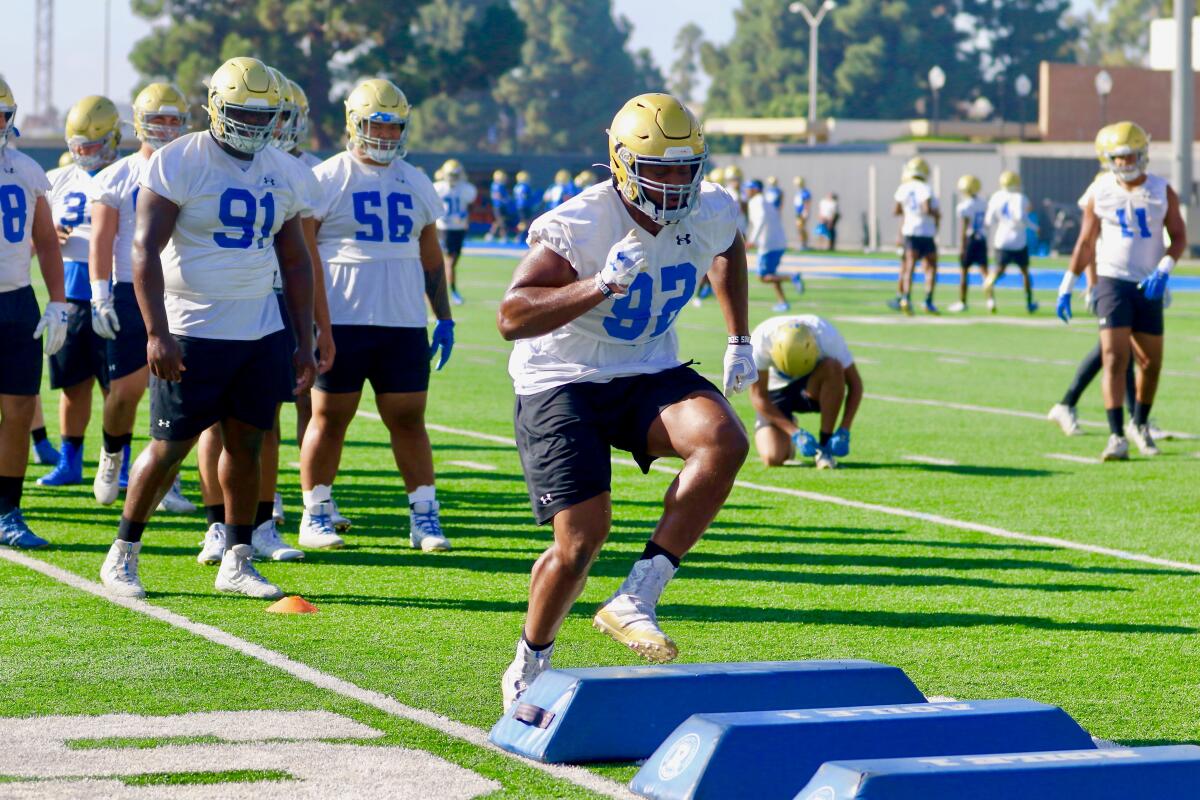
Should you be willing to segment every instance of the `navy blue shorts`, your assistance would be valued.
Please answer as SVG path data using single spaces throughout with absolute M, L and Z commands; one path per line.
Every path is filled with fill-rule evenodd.
M 92 328 L 90 300 L 68 300 L 68 330 L 64 346 L 50 358 L 50 385 L 52 389 L 62 389 L 72 387 L 90 378 L 96 378 L 102 387 L 108 387 L 109 378 L 106 340 L 96 334 Z
M 325 393 L 350 393 L 361 392 L 364 384 L 369 381 L 375 394 L 424 392 L 428 390 L 430 371 L 429 343 L 426 328 L 333 324 L 332 334 L 336 347 L 336 357 L 331 370 L 316 378 L 316 388 Z
M 116 311 L 120 328 L 115 340 L 102 340 L 104 345 L 109 379 L 114 380 L 134 373 L 147 365 L 147 333 L 132 283 L 117 283 L 112 288 L 114 308 Z
M 773 275 L 777 272 L 784 254 L 786 250 L 774 250 L 760 253 L 757 262 L 757 270 L 759 277 L 765 277 Z
M 927 236 L 905 236 L 905 249 L 912 254 L 915 260 L 937 255 L 937 246 L 933 237 Z
M 39 394 L 42 374 L 42 341 L 32 337 L 41 316 L 33 287 L 27 286 L 22 288 L 0 293 L 0 388 L 0 395 L 30 396 Z

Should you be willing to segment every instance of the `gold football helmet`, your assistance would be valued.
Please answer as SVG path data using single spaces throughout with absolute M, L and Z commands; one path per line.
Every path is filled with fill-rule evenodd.
M 298 148 L 301 143 L 308 140 L 310 107 L 307 96 L 302 87 L 296 81 L 289 79 L 288 83 L 291 90 L 291 100 L 294 106 L 292 122 L 285 140 L 288 144 L 284 149 L 289 152 Z
M 1021 187 L 1021 181 L 1020 177 L 1016 172 L 1009 170 L 1004 170 L 999 177 L 999 184 L 1002 189 L 1009 191 L 1018 191 Z
M 498 169 L 493 172 L 492 179 L 493 183 L 507 183 L 509 178 L 507 172 L 503 170 Z
M 930 170 L 928 163 L 922 157 L 914 157 L 908 160 L 903 168 L 902 177 L 903 181 L 913 179 L 923 181 L 928 181 Z
M 744 176 L 740 167 L 736 165 L 729 165 L 724 170 L 723 177 L 723 181 L 726 186 L 740 186 Z
M 616 114 L 609 130 L 610 165 L 617 190 L 626 201 L 662 226 L 683 220 L 698 204 L 701 184 L 708 155 L 708 148 L 700 124 L 690 110 L 673 96 L 661 93 L 648 93 L 632 98 Z M 691 171 L 691 180 L 684 184 L 667 183 L 647 176 L 644 171 L 649 167 L 686 165 Z
M 0 120 L 3 124 L 3 128 L 0 128 L 0 151 L 6 146 L 10 136 L 20 136 L 15 127 L 15 123 L 17 108 L 15 98 L 7 82 L 0 78 Z
M 572 183 L 572 177 L 568 170 L 564 169 L 560 169 L 555 173 L 554 184 L 565 185 Z
M 597 174 L 590 169 L 586 169 L 579 172 L 574 178 L 574 182 L 577 187 L 582 190 L 591 186 L 598 182 Z
M 815 368 L 820 356 L 820 351 L 815 336 L 809 327 L 798 321 L 792 321 L 781 326 L 774 331 L 770 351 L 772 363 L 778 372 L 792 379 L 797 379 L 809 374 Z
M 450 183 L 456 183 L 462 180 L 465 174 L 461 162 L 456 159 L 447 159 L 440 169 L 441 177 Z
M 797 189 L 801 189 L 806 188 L 806 181 L 804 177 L 800 176 L 796 176 L 793 180 L 794 185 Z
M 1096 137 L 1095 146 L 1098 157 L 1104 167 L 1126 182 L 1137 180 L 1147 169 L 1150 138 L 1142 127 L 1132 121 L 1123 121 L 1106 126 L 1099 131 Z M 1136 155 L 1136 161 L 1133 166 L 1121 167 L 1114 161 L 1116 156 Z
M 957 184 L 957 188 L 960 193 L 966 196 L 973 197 L 979 194 L 982 188 L 981 181 L 975 175 L 967 174 L 960 177 Z
M 69 150 L 63 152 L 58 159 L 57 166 L 60 168 L 68 166 L 74 163 L 74 158 Z
M 120 120 L 118 111 L 112 101 L 103 96 L 91 95 L 80 100 L 72 106 L 67 116 L 65 128 L 65 139 L 76 164 L 84 170 L 92 172 L 100 169 L 115 161 L 120 140 Z
M 133 103 L 134 130 L 137 138 L 147 145 L 156 150 L 177 138 L 181 135 L 187 123 L 188 115 L 188 104 L 182 93 L 169 83 L 155 82 L 149 84 L 139 92 Z
M 525 170 L 521 170 L 516 173 L 515 180 L 518 183 L 527 183 L 530 181 L 531 177 L 529 172 Z
M 257 153 L 270 144 L 276 134 L 276 124 L 282 108 L 282 91 L 277 80 L 262 62 L 253 57 L 235 57 L 225 62 L 213 75 L 210 81 L 207 106 L 210 130 L 214 138 L 232 148 L 247 154 Z
M 295 116 L 296 106 L 290 80 L 276 67 L 268 66 L 268 70 L 280 88 L 280 110 L 271 144 L 285 152 L 291 151 L 290 138 L 291 129 Z
M 357 150 L 370 160 L 382 164 L 390 164 L 396 157 L 403 158 L 407 152 L 406 145 L 409 133 L 410 106 L 403 92 L 392 81 L 382 78 L 373 78 L 361 81 L 345 100 L 346 126 L 350 149 Z

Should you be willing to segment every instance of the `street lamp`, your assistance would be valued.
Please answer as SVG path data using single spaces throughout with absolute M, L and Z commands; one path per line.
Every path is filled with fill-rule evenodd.
M 1015 85 L 1016 92 L 1020 99 L 1020 107 L 1019 140 L 1024 141 L 1025 121 L 1025 100 L 1030 94 L 1032 90 L 1032 83 L 1029 77 L 1022 73 L 1016 78 Z
M 1096 74 L 1094 82 L 1095 88 L 1099 99 L 1100 109 L 1100 116 L 1101 128 L 1106 124 L 1107 112 L 1106 108 L 1108 95 L 1110 94 L 1113 88 L 1113 80 L 1111 75 L 1106 70 L 1102 70 Z
M 797 0 L 789 4 L 788 9 L 791 13 L 801 13 L 810 26 L 809 58 L 809 98 L 808 121 L 808 144 L 814 146 L 817 142 L 817 81 L 818 49 L 818 31 L 821 23 L 828 12 L 837 7 L 835 0 L 824 0 L 815 15 L 810 11 L 803 1 Z
M 943 69 L 939 66 L 935 65 L 929 71 L 927 76 L 930 87 L 932 91 L 933 105 L 933 135 L 937 137 L 939 130 L 939 95 L 946 82 L 946 75 Z

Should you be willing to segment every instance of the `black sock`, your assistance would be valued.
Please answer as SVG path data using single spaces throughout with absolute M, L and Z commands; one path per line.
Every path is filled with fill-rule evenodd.
M 246 545 L 252 544 L 252 534 L 254 529 L 254 525 L 242 524 L 229 524 L 227 527 L 227 546 Z
M 1124 436 L 1123 427 L 1124 429 L 1124 410 L 1121 406 L 1114 409 L 1106 409 L 1106 413 L 1111 433 L 1120 436 Z
M 109 434 L 106 430 L 103 433 L 104 451 L 111 454 L 123 451 L 124 447 L 131 444 L 132 434 L 128 433 L 123 435 L 115 435 Z
M 544 644 L 532 642 L 522 630 L 522 641 L 526 644 L 527 648 L 535 652 L 541 652 L 551 647 L 554 643 L 553 639 L 549 642 Z
M 646 560 L 653 559 L 656 555 L 661 555 L 667 558 L 674 568 L 680 567 L 680 558 L 676 556 L 652 541 L 648 541 L 639 560 Z
M 260 501 L 258 504 L 254 523 L 254 527 L 258 527 L 269 520 L 273 518 L 273 510 L 274 506 L 273 501 Z
M 1102 369 L 1102 358 L 1100 345 L 1098 343 L 1081 362 L 1072 381 L 1062 399 L 1062 404 L 1073 408 L 1077 406 L 1081 396 L 1088 386 Z
M 46 427 L 42 426 L 31 430 L 31 435 L 32 441 L 35 445 L 47 439 Z
M 819 435 L 819 447 L 823 449 L 827 448 L 832 437 L 832 433 L 830 432 L 821 431 Z
M 1151 403 L 1143 403 L 1139 401 L 1135 405 L 1133 416 L 1134 423 L 1139 427 L 1147 425 L 1152 405 Z
M 82 447 L 84 440 L 84 436 L 63 436 L 62 441 L 76 446 L 77 447 Z
M 23 476 L 0 476 L 0 517 L 19 507 L 22 495 L 23 483 Z
M 119 524 L 118 539 L 122 541 L 131 542 L 140 542 L 146 525 L 146 522 L 134 522 L 122 516 Z
M 205 506 L 205 510 L 207 521 L 209 525 L 216 523 L 224 524 L 225 520 L 225 507 L 223 502 L 218 504 Z

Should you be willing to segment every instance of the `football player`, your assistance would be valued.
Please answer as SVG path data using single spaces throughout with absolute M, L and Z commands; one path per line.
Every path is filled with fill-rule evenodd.
M 553 184 L 547 188 L 543 195 L 544 210 L 552 210 L 577 194 L 578 190 L 574 183 L 568 170 L 561 169 L 556 172 Z
M 755 444 L 760 458 L 767 467 L 779 466 L 799 454 L 813 459 L 817 469 L 837 468 L 837 458 L 849 455 L 851 428 L 863 396 L 863 383 L 845 340 L 832 324 L 814 315 L 772 317 L 758 325 L 752 333 L 752 344 L 758 379 L 749 392 L 755 412 Z M 819 439 L 798 426 L 793 416 L 799 413 L 819 413 Z
M 1034 301 L 1031 277 L 1029 271 L 1029 253 L 1027 243 L 1028 216 L 1032 207 L 1030 201 L 1021 191 L 1021 179 L 1014 171 L 1006 170 L 1000 174 L 1000 188 L 989 199 L 985 221 L 986 226 L 994 229 L 993 244 L 996 250 L 996 266 L 989 272 L 984 285 L 984 291 L 989 311 L 995 312 L 994 286 L 1009 264 L 1015 264 L 1021 272 L 1026 298 L 1027 311 L 1032 314 L 1038 310 L 1038 304 Z
M 777 301 L 772 310 L 780 314 L 791 308 L 781 287 L 789 278 L 778 274 L 779 265 L 786 250 L 786 236 L 778 210 L 767 202 L 762 183 L 755 179 L 747 183 L 748 230 L 746 244 L 758 250 L 757 271 L 760 281 L 771 285 L 777 297 Z M 798 271 L 790 278 L 798 292 L 803 292 L 803 285 Z
M 443 239 L 443 247 L 446 257 L 446 273 L 452 304 L 461 305 L 464 301 L 457 289 L 457 266 L 469 226 L 469 208 L 477 198 L 477 189 L 466 177 L 461 163 L 456 159 L 449 159 L 441 167 L 439 180 L 434 183 L 434 187 L 444 206 L 444 213 L 437 218 L 436 226 Z M 557 182 L 548 192 L 557 187 Z M 561 176 L 566 171 L 559 171 Z
M 7 146 L 10 138 L 19 135 L 15 126 L 17 105 L 9 85 L 0 77 L 0 219 L 4 235 L 0 243 L 0 340 L 4 346 L 0 350 L 0 544 L 21 548 L 44 547 L 48 542 L 30 529 L 20 509 L 30 438 L 42 378 L 42 349 L 51 356 L 65 343 L 71 311 L 65 297 L 62 259 L 51 208 L 46 198 L 51 187 L 47 176 L 29 156 Z M 44 313 L 40 313 L 30 278 L 30 248 L 37 254 L 39 268 L 50 298 Z
M 513 191 L 513 200 L 517 221 L 517 237 L 523 236 L 533 219 L 537 201 L 533 187 L 530 183 L 531 177 L 528 171 L 522 170 L 516 173 Z
M 145 168 L 153 152 L 182 135 L 188 120 L 188 103 L 180 91 L 167 83 L 149 83 L 136 97 L 133 105 L 134 131 L 141 144 L 139 150 L 98 172 L 91 183 L 92 232 L 87 257 L 91 294 L 91 327 L 104 349 L 110 387 L 103 408 L 103 444 L 93 484 L 94 498 L 103 505 L 113 504 L 128 474 L 129 450 L 137 408 L 147 387 L 149 374 L 146 357 L 146 332 L 133 287 L 132 252 L 138 189 Z M 159 510 L 185 513 L 196 509 L 180 492 L 177 477 L 161 502 Z
M 258 59 L 238 56 L 225 62 L 210 78 L 208 97 L 209 130 L 188 134 L 155 151 L 144 171 L 139 192 L 133 255 L 134 288 L 147 331 L 151 402 L 151 442 L 135 461 L 117 535 L 101 567 L 101 580 L 111 593 L 131 598 L 146 595 L 137 571 L 142 534 L 158 500 L 159 487 L 173 474 L 205 429 L 219 422 L 223 445 L 219 477 L 226 505 L 227 545 L 215 581 L 217 590 L 261 598 L 281 597 L 279 589 L 253 567 L 252 533 L 260 482 L 262 437 L 274 427 L 279 389 L 288 371 L 287 337 L 272 288 L 275 272 L 281 273 L 295 345 L 291 358 L 297 394 L 310 388 L 314 375 L 311 265 L 300 218 L 311 198 L 296 177 L 297 161 L 269 144 L 275 135 L 284 94 L 277 80 Z
M 781 211 L 782 205 L 782 192 L 779 187 L 777 176 L 768 176 L 765 182 L 765 186 L 763 193 L 767 203 L 778 211 Z
M 894 216 L 903 218 L 900 230 L 903 239 L 903 251 L 897 297 L 888 303 L 890 308 L 912 315 L 911 289 L 913 275 L 918 259 L 924 263 L 926 297 L 924 307 L 927 313 L 939 313 L 933 301 L 937 278 L 937 247 L 935 238 L 940 221 L 940 212 L 938 200 L 928 183 L 930 168 L 922 157 L 913 157 L 906 163 L 902 173 L 902 181 L 894 195 Z
M 404 481 L 410 512 L 410 546 L 426 552 L 448 550 L 451 546 L 440 525 L 431 447 L 424 421 L 430 375 L 430 359 L 440 352 L 437 368 L 441 370 L 450 356 L 455 336 L 436 224 L 445 206 L 428 178 L 405 160 L 411 109 L 403 92 L 389 80 L 378 78 L 361 82 L 345 100 L 349 148 L 315 168 L 321 192 L 316 213 L 319 254 L 326 268 L 327 291 L 338 358 L 331 369 L 317 378 L 313 418 L 301 452 L 301 478 L 305 508 L 300 537 L 302 547 L 333 548 L 344 544 L 333 527 L 330 500 L 347 430 L 358 409 L 364 383 L 371 382 L 379 415 L 390 433 L 394 457 Z M 426 330 L 426 297 L 437 319 L 431 345 Z
M 92 216 L 93 176 L 116 160 L 120 131 L 120 119 L 115 105 L 106 97 L 91 95 L 76 102 L 67 115 L 65 136 L 74 161 L 71 165 L 51 170 L 47 175 L 51 183 L 49 199 L 62 249 L 65 289 L 70 309 L 70 326 L 65 344 L 50 360 L 50 384 L 52 389 L 63 390 L 59 411 L 62 440 L 59 460 L 53 470 L 37 479 L 40 486 L 76 485 L 82 481 L 83 440 L 91 415 L 93 390 L 98 380 L 103 393 L 107 394 L 109 379 L 105 342 L 94 331 L 91 322 L 91 292 L 88 263 Z
M 955 209 L 960 222 L 960 273 L 959 300 L 948 308 L 951 312 L 960 313 L 968 311 L 968 292 L 970 267 L 977 266 L 981 269 L 985 282 L 988 277 L 988 248 L 985 222 L 988 203 L 980 197 L 981 183 L 976 176 L 968 174 L 959 179 L 957 187 L 963 198 Z M 988 310 L 995 310 L 994 300 L 988 299 Z
M 321 163 L 321 159 L 312 153 L 300 150 L 300 146 L 309 141 L 310 107 L 307 96 L 301 85 L 290 78 L 288 82 L 291 92 L 290 102 L 292 106 L 291 124 L 283 132 L 277 146 L 299 159 L 302 164 L 310 169 Z
M 610 447 L 629 450 L 645 472 L 657 457 L 680 457 L 685 464 L 665 496 L 663 516 L 628 576 L 594 616 L 594 626 L 647 659 L 666 662 L 676 658 L 677 646 L 658 626 L 655 604 L 680 563 L 721 508 L 749 448 L 746 433 L 721 391 L 680 359 L 673 323 L 703 274 L 711 272 L 730 336 L 725 358 L 724 387 L 728 395 L 747 389 L 755 376 L 749 337 L 745 251 L 737 226 L 738 205 L 721 187 L 702 181 L 709 150 L 696 118 L 676 97 L 652 93 L 634 97 L 618 111 L 608 131 L 612 180 L 593 187 L 534 222 L 528 237 L 531 250 L 518 267 L 498 313 L 498 327 L 505 340 L 516 341 L 508 368 L 516 389 L 516 438 L 536 522 L 553 526 L 553 542 L 533 566 L 528 610 L 514 659 L 501 680 L 506 710 L 549 664 L 558 629 L 582 589 L 611 525 Z
M 508 184 L 508 174 L 503 170 L 494 170 L 489 191 L 493 220 L 491 228 L 485 238 L 488 242 L 496 238 L 501 242 L 507 242 L 510 223 L 512 196 Z
M 807 188 L 805 178 L 801 176 L 796 176 L 793 181 L 795 189 L 793 200 L 793 206 L 795 214 L 795 222 L 802 250 L 807 250 L 809 246 L 807 224 L 811 211 L 812 196 L 811 191 Z
M 573 183 L 578 192 L 582 192 L 599 181 L 595 172 L 590 169 L 584 169 L 577 174 L 573 179 Z
M 1079 274 L 1094 260 L 1098 277 L 1091 297 L 1099 321 L 1104 373 L 1103 396 L 1111 435 L 1101 456 L 1106 461 L 1128 459 L 1128 445 L 1122 402 L 1123 386 L 1130 357 L 1136 357 L 1139 367 L 1135 409 L 1128 432 L 1145 456 L 1159 453 L 1148 425 L 1162 364 L 1164 338 L 1163 297 L 1173 267 L 1186 248 L 1186 230 L 1176 193 L 1162 177 L 1147 172 L 1149 137 L 1138 124 L 1126 121 L 1103 127 L 1096 136 L 1097 155 L 1110 172 L 1096 179 L 1088 190 L 1081 232 L 1059 290 L 1057 313 L 1065 322 L 1071 318 L 1071 293 Z M 1164 229 L 1171 243 L 1164 246 Z

